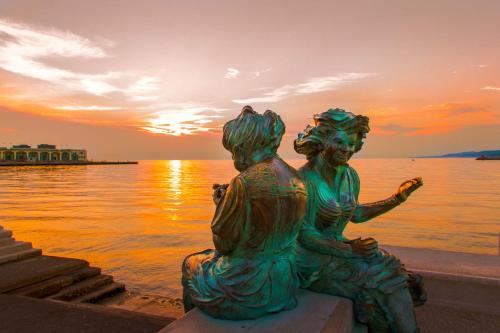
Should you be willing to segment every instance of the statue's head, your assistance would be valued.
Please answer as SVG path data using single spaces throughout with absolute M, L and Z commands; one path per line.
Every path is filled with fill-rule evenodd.
M 238 117 L 226 123 L 223 129 L 223 145 L 227 150 L 231 152 L 236 170 L 242 171 L 266 158 L 266 157 L 275 155 L 285 131 L 285 126 L 279 115 L 274 112 L 269 110 L 265 111 L 263 115 L 259 114 L 249 106 L 245 106 Z
M 298 137 L 294 142 L 294 147 L 297 153 L 306 155 L 308 161 L 320 155 L 332 165 L 341 165 L 347 163 L 353 154 L 362 149 L 363 141 L 369 131 L 369 120 L 367 116 L 355 115 L 342 109 L 336 108 L 322 113 L 314 115 L 315 126 L 308 125 L 302 133 L 299 133 Z

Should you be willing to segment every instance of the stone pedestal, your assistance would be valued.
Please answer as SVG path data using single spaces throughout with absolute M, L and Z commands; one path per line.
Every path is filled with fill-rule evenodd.
M 198 309 L 192 310 L 160 331 L 159 333 L 241 333 L 245 332 L 274 333 L 291 333 L 295 332 L 318 333 L 353 333 L 354 324 L 352 304 L 350 300 L 304 290 L 299 290 L 298 295 L 298 307 L 292 310 L 270 315 L 254 320 L 232 321 L 215 319 L 205 314 Z M 356 327 L 355 332 L 364 332 L 363 327 Z

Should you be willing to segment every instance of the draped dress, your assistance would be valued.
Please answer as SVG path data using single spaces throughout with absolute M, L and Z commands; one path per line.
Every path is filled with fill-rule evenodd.
M 324 293 L 345 297 L 353 300 L 355 315 L 358 321 L 365 323 L 376 320 L 383 322 L 391 319 L 391 313 L 387 306 L 387 296 L 402 288 L 408 288 L 409 275 L 399 259 L 380 248 L 372 257 L 347 257 L 338 249 L 338 255 L 325 254 L 316 251 L 308 244 L 300 241 L 308 237 L 299 237 L 299 244 L 297 248 L 297 262 L 300 279 L 301 287 Z M 345 227 L 350 220 L 358 203 L 358 197 L 360 188 L 358 175 L 354 169 L 346 165 L 337 167 L 334 182 L 334 189 L 330 188 L 328 184 L 321 180 L 319 175 L 313 170 L 305 168 L 300 169 L 307 187 L 308 197 L 307 213 L 301 232 L 302 236 L 308 235 L 316 238 L 343 241 L 348 241 L 343 234 Z
M 295 294 L 299 284 L 294 255 L 296 240 L 306 209 L 306 194 L 304 186 L 296 171 L 279 158 L 274 157 L 247 169 L 231 181 L 223 199 L 219 202 L 211 227 L 216 250 L 208 250 L 188 256 L 183 263 L 183 288 L 195 306 L 212 316 L 225 319 L 252 319 L 271 313 L 294 308 L 297 303 Z

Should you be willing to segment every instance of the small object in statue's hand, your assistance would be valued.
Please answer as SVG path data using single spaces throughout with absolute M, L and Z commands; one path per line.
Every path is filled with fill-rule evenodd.
M 227 189 L 229 185 L 230 184 L 220 184 L 217 183 L 213 184 L 213 188 L 212 186 L 213 190 L 214 190 L 222 188 L 223 189 Z
M 224 196 L 229 185 L 230 184 L 213 184 L 213 195 L 212 193 L 213 200 L 215 204 L 218 204 L 220 201 Z
M 397 199 L 400 203 L 406 201 L 406 200 L 411 193 L 422 186 L 423 186 L 423 181 L 421 177 L 417 177 L 410 180 L 408 180 L 404 182 L 400 185 L 396 194 Z

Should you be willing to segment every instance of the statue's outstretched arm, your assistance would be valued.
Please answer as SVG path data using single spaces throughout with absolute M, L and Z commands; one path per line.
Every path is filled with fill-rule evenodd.
M 351 218 L 351 222 L 358 223 L 362 223 L 370 220 L 380 215 L 385 213 L 399 205 L 402 201 L 399 200 L 395 194 L 387 199 L 371 203 L 363 204 L 358 205 L 355 210 L 353 215 Z
M 388 198 L 387 199 L 371 203 L 363 204 L 359 204 L 356 208 L 352 217 L 351 216 L 351 221 L 355 223 L 362 223 L 370 220 L 380 215 L 385 213 L 399 205 L 406 200 L 411 193 L 423 185 L 423 180 L 419 177 L 403 182 L 398 189 L 397 193 Z

